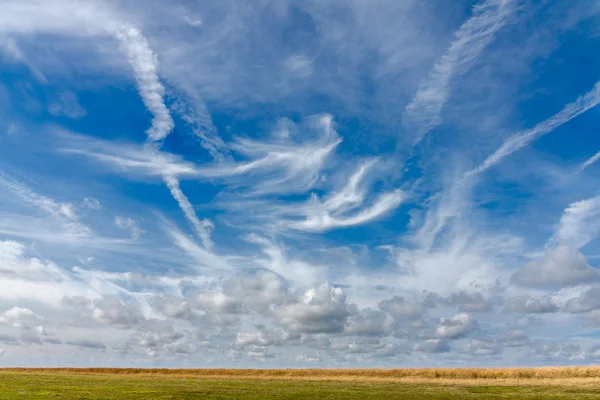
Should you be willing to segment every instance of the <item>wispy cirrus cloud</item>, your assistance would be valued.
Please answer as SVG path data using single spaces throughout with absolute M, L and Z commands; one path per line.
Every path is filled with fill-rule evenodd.
M 64 203 L 55 201 L 55 200 L 37 193 L 23 183 L 11 177 L 4 171 L 0 170 L 0 185 L 18 197 L 26 203 L 32 205 L 49 214 L 66 220 L 72 222 L 78 221 L 76 205 L 70 203 Z
M 549 118 L 539 123 L 532 128 L 515 134 L 506 139 L 500 147 L 483 161 L 479 166 L 465 173 L 464 179 L 468 179 L 484 172 L 497 164 L 506 157 L 526 146 L 530 143 L 549 133 L 587 111 L 596 106 L 600 103 L 600 82 L 597 82 L 593 89 L 577 98 L 574 102 L 567 104 L 561 111 Z
M 453 79 L 468 72 L 476 63 L 481 53 L 492 41 L 496 33 L 511 20 L 522 1 L 518 0 L 484 0 L 473 7 L 471 17 L 454 33 L 455 37 L 447 51 L 436 63 L 426 79 L 422 82 L 412 101 L 405 108 L 403 116 L 405 125 L 415 130 L 416 143 L 420 142 L 426 134 L 440 123 L 442 110 L 450 95 L 451 85 Z
M 577 172 L 581 172 L 595 163 L 599 160 L 600 160 L 600 151 L 582 163 L 577 170 Z

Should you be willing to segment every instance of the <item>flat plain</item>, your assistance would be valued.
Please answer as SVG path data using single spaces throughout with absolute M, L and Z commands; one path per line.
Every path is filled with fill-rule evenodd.
M 344 370 L 340 369 L 260 370 L 225 369 L 105 369 L 99 368 L 77 369 L 0 369 L 0 399 L 79 399 L 219 399 L 223 400 L 272 399 L 489 399 L 600 399 L 600 367 L 566 367 L 562 368 L 508 369 L 360 369 Z

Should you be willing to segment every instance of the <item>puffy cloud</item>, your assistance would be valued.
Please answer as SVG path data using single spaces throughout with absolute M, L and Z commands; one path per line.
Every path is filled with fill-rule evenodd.
M 91 311 L 91 316 L 98 321 L 109 324 L 121 329 L 129 329 L 141 323 L 145 319 L 141 313 L 137 308 L 135 304 L 128 304 L 115 297 L 106 297 L 94 301 Z
M 0 316 L 0 322 L 8 324 L 16 328 L 23 328 L 28 329 L 39 322 L 43 318 L 38 315 L 34 313 L 31 309 L 18 307 L 13 307 L 3 312 Z
M 307 290 L 301 298 L 295 302 L 291 304 L 283 306 L 279 311 L 279 318 L 282 325 L 290 330 L 305 333 L 336 333 L 344 331 L 345 324 L 350 312 L 350 308 L 346 301 L 346 297 L 342 289 L 337 287 L 333 287 L 328 284 L 323 284 L 315 288 Z
M 436 329 L 436 335 L 441 339 L 457 339 L 463 337 L 477 329 L 478 329 L 478 323 L 468 313 L 460 313 L 450 318 L 441 318 Z
M 380 311 L 370 310 L 366 310 L 358 314 L 354 315 L 348 318 L 345 330 L 347 334 L 362 336 L 362 335 L 369 336 L 375 336 L 387 334 L 389 333 L 393 323 L 393 319 L 389 317 L 386 313 Z
M 547 297 L 522 296 L 509 299 L 506 302 L 505 311 L 524 314 L 536 314 L 557 312 L 559 308 L 551 298 Z
M 600 309 L 600 287 L 592 287 L 581 294 L 577 297 L 569 299 L 566 303 L 563 309 L 567 312 L 576 313 L 588 312 L 593 310 Z
M 495 303 L 490 299 L 485 298 L 481 292 L 470 293 L 465 291 L 461 291 L 453 293 L 447 298 L 446 303 L 449 305 L 458 307 L 460 311 L 469 312 L 488 312 L 492 310 Z
M 393 298 L 381 301 L 379 304 L 380 309 L 390 314 L 394 319 L 397 322 L 409 321 L 419 319 L 425 316 L 427 309 L 422 302 L 406 300 L 404 297 L 398 296 L 394 296 Z
M 545 259 L 533 261 L 527 264 L 521 269 L 514 273 L 511 278 L 512 282 L 518 285 L 537 287 L 558 287 L 573 286 L 583 284 L 587 284 L 600 280 L 600 272 L 589 265 L 583 255 L 577 251 L 567 246 L 561 245 L 550 251 Z
M 230 296 L 220 291 L 201 293 L 194 298 L 196 305 L 202 308 L 219 313 L 228 313 L 230 314 L 242 312 L 242 303 L 240 298 Z
M 290 296 L 286 282 L 281 279 L 278 275 L 268 271 L 257 271 L 256 273 L 250 274 L 239 274 L 232 277 L 223 283 L 223 291 L 226 295 L 242 299 L 244 306 L 251 310 L 262 312 L 270 310 L 274 307 L 283 304 Z

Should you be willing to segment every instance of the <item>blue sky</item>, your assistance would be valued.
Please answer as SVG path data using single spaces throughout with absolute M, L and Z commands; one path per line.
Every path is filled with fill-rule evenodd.
M 600 4 L 595 0 L 559 1 L 492 0 L 474 1 L 232 1 L 137 1 L 2 0 L 0 20 L 0 365 L 40 366 L 299 367 L 494 366 L 597 363 L 600 358 L 600 241 L 600 199 L 597 176 L 600 166 L 600 54 Z

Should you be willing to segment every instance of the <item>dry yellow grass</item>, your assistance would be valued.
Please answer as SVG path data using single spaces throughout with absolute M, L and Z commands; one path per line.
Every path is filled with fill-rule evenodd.
M 187 378 L 226 379 L 252 379 L 346 381 L 403 381 L 417 383 L 435 382 L 441 384 L 468 384 L 472 383 L 498 385 L 565 385 L 572 386 L 589 385 L 600 386 L 600 366 L 581 367 L 506 368 L 454 368 L 402 369 L 130 369 L 108 368 L 10 368 L 0 369 L 0 372 L 91 374 L 97 374 L 139 376 L 163 376 Z

